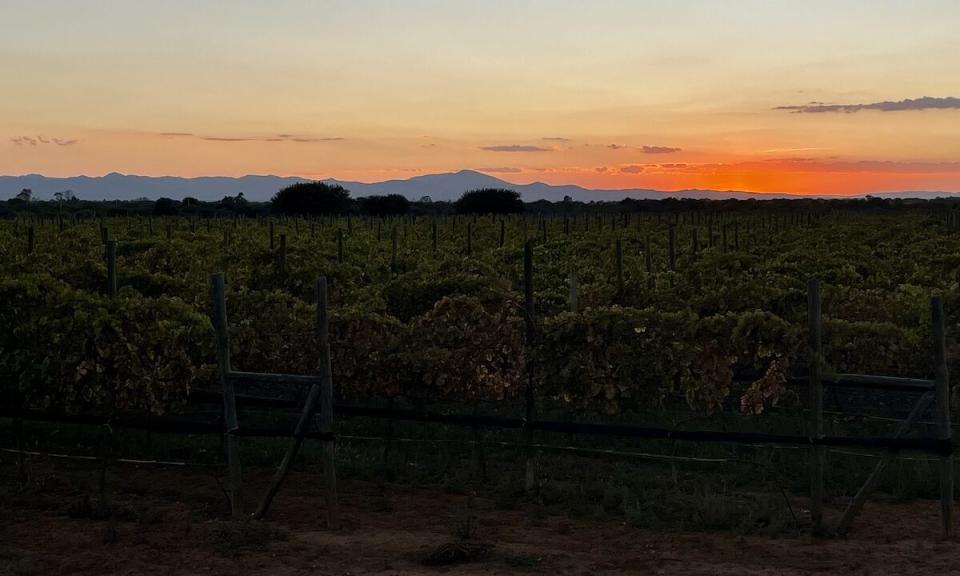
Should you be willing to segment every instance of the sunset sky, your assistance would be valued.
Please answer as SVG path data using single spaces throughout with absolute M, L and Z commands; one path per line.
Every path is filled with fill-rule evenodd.
M 101 175 L 110 172 L 178 176 L 268 174 L 373 181 L 470 168 L 514 182 L 574 183 L 597 188 L 715 189 L 836 194 L 909 190 L 960 191 L 960 3 L 956 0 L 833 0 L 513 1 L 105 0 L 0 0 L 0 174 Z

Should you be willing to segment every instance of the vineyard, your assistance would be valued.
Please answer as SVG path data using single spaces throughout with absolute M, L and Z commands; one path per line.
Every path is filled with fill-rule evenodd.
M 402 396 L 434 400 L 503 400 L 522 396 L 528 364 L 536 364 L 536 393 L 575 413 L 608 414 L 660 406 L 670 395 L 681 394 L 693 409 L 709 413 L 732 399 L 746 415 L 785 400 L 787 375 L 803 368 L 808 278 L 819 278 L 824 286 L 825 356 L 833 371 L 910 376 L 930 375 L 928 298 L 944 295 L 948 334 L 954 334 L 960 238 L 925 215 L 818 215 L 808 221 L 781 214 L 730 218 L 685 214 L 666 218 L 583 216 L 551 219 L 471 217 L 331 220 L 205 221 L 110 219 L 58 228 L 56 223 L 7 222 L 1 229 L 2 321 L 6 327 L 2 369 L 18 379 L 4 379 L 5 393 L 21 398 L 24 406 L 60 411 L 131 410 L 158 414 L 179 410 L 191 390 L 214 385 L 214 339 L 209 320 L 208 276 L 215 271 L 225 273 L 235 365 L 247 371 L 310 373 L 316 368 L 314 284 L 320 275 L 329 278 L 334 381 L 339 399 Z M 523 242 L 533 243 L 536 349 L 524 345 Z M 104 239 L 115 240 L 116 298 L 111 297 Z M 575 284 L 576 312 L 570 312 L 571 279 Z M 960 361 L 952 342 L 948 357 Z
M 512 421 L 528 435 L 502 444 L 533 445 L 532 417 L 570 423 L 658 425 L 680 430 L 691 421 L 738 432 L 763 430 L 798 436 L 810 434 L 805 383 L 812 369 L 826 381 L 852 373 L 899 377 L 899 383 L 936 379 L 930 298 L 943 302 L 946 364 L 953 373 L 958 366 L 960 238 L 947 214 L 923 207 L 888 210 L 838 210 L 828 204 L 803 212 L 751 208 L 660 213 L 583 213 L 513 216 L 443 216 L 205 219 L 135 217 L 19 219 L 0 222 L 0 389 L 6 415 L 206 424 L 222 430 L 222 413 L 205 419 L 199 403 L 222 398 L 215 323 L 211 321 L 211 274 L 223 274 L 229 364 L 240 373 L 316 375 L 324 347 L 317 329 L 317 278 L 326 278 L 332 394 L 338 405 L 376 407 L 413 414 L 468 415 L 475 445 L 484 424 Z M 912 404 L 893 393 L 844 399 L 858 414 L 828 418 L 826 435 L 866 438 L 865 431 L 893 438 L 890 428 L 870 425 L 858 415 L 869 407 L 880 420 L 903 421 Z M 261 410 L 241 415 L 241 422 L 290 426 L 262 406 L 300 406 L 306 391 L 261 384 L 241 389 L 240 396 L 262 400 Z M 808 291 L 813 279 L 822 291 L 821 364 L 811 364 Z M 624 447 L 595 441 L 592 448 Z

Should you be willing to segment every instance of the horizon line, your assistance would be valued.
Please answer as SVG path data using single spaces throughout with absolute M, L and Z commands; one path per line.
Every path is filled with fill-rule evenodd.
M 585 192 L 600 193 L 654 192 L 668 195 L 689 192 L 706 192 L 734 194 L 749 194 L 759 196 L 787 196 L 801 198 L 854 198 L 880 194 L 907 194 L 914 193 L 956 195 L 960 193 L 941 190 L 905 189 L 897 190 L 882 190 L 850 194 L 835 192 L 820 192 L 814 193 L 771 191 L 759 191 L 739 189 L 689 188 L 668 189 L 650 188 L 589 188 L 577 183 L 552 184 L 540 181 L 525 183 L 512 182 L 504 178 L 476 169 L 464 169 L 420 174 L 404 178 L 390 178 L 383 180 L 344 180 L 332 176 L 321 178 L 313 178 L 301 175 L 259 174 L 246 174 L 235 176 L 211 174 L 192 176 L 170 175 L 153 175 L 126 173 L 114 170 L 98 175 L 81 174 L 66 176 L 51 176 L 35 172 L 20 174 L 0 174 L 0 178 L 16 178 L 37 177 L 62 180 L 79 178 L 98 179 L 114 175 L 118 176 L 157 179 L 167 178 L 185 180 L 193 180 L 209 178 L 233 179 L 254 178 L 297 179 L 316 182 L 331 181 L 347 184 L 353 183 L 367 185 L 373 185 L 391 182 L 405 182 L 421 177 L 454 175 L 466 172 L 486 176 L 513 186 L 522 186 L 541 185 L 553 188 L 575 187 Z

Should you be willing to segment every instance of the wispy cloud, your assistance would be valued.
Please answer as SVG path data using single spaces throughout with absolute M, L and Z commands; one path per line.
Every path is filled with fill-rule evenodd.
M 480 172 L 489 173 L 518 173 L 522 172 L 522 169 L 517 167 L 490 167 L 488 168 L 477 168 L 476 170 Z
M 635 174 L 642 173 L 645 169 L 645 167 L 641 165 L 629 165 L 618 168 L 620 172 L 630 174 Z
M 570 138 L 562 137 L 542 137 L 542 140 L 555 142 L 566 143 L 570 142 L 571 140 Z
M 895 101 L 886 101 L 862 104 L 831 104 L 820 102 L 812 102 L 802 105 L 779 106 L 773 109 L 787 111 L 794 113 L 854 113 L 866 110 L 876 110 L 885 112 L 910 111 L 937 109 L 960 109 L 960 98 L 954 97 L 931 97 L 925 96 L 920 98 Z
M 202 139 L 206 141 L 221 142 L 244 142 L 255 141 L 256 139 L 249 138 L 231 137 L 211 137 L 202 137 Z
M 641 151 L 645 154 L 666 154 L 673 153 L 681 151 L 681 149 L 676 147 L 660 146 L 645 146 L 647 145 L 641 147 Z
M 681 151 L 681 149 L 676 147 L 660 146 L 645 145 L 637 147 L 612 143 L 614 144 L 608 144 L 606 147 L 613 150 L 635 150 L 645 154 L 667 154 Z
M 550 152 L 554 149 L 550 148 L 532 145 L 526 145 L 512 144 L 510 145 L 504 145 L 482 146 L 481 145 L 480 150 L 496 152 Z
M 56 138 L 58 137 L 49 138 L 42 136 L 31 137 L 29 136 L 21 136 L 10 138 L 10 141 L 17 146 L 37 146 L 52 145 L 64 147 L 74 145 L 78 143 L 78 140 L 72 139 Z
M 334 142 L 345 140 L 343 137 L 318 137 L 290 134 L 279 134 L 271 136 L 261 137 L 231 136 L 208 136 L 198 135 L 187 132 L 162 132 L 158 135 L 165 137 L 190 138 L 194 138 L 205 141 L 226 143 L 267 142 L 275 143 L 280 142 L 305 143 L 311 143 Z

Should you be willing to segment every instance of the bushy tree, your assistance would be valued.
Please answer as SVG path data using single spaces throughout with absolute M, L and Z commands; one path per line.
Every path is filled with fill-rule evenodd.
M 301 182 L 289 186 L 278 191 L 271 200 L 271 209 L 276 212 L 287 214 L 332 214 L 350 212 L 351 202 L 349 191 L 339 185 L 333 185 L 322 182 Z
M 405 214 L 409 211 L 410 203 L 408 199 L 401 195 L 397 194 L 392 194 L 383 196 L 370 196 L 357 199 L 361 210 L 365 214 L 376 216 L 381 216 Z
M 178 214 L 179 208 L 179 203 L 173 199 L 167 198 L 159 198 L 154 204 L 153 213 L 158 216 L 169 216 Z
M 514 190 L 489 188 L 465 192 L 454 204 L 455 209 L 457 213 L 486 214 L 506 214 L 523 212 L 524 206 L 519 194 Z

